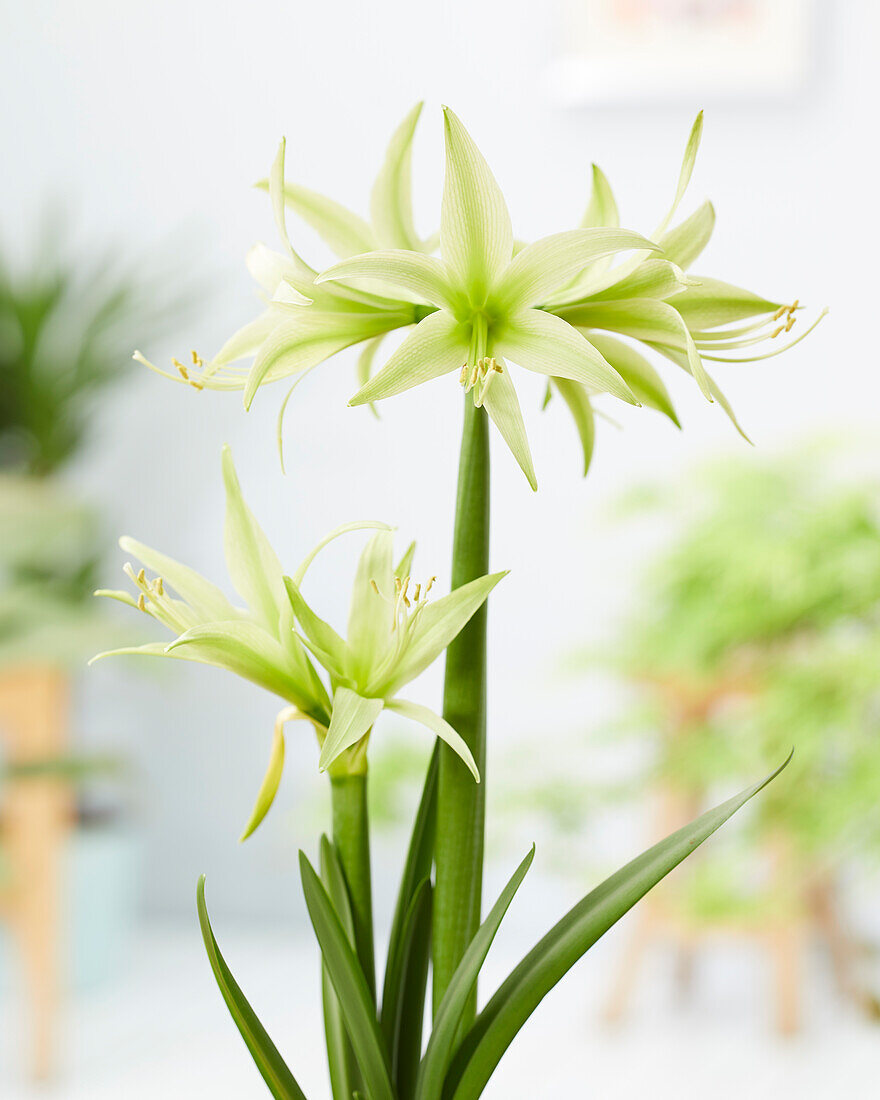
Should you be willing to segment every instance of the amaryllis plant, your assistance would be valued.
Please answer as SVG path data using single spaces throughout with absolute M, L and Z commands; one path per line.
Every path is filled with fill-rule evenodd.
M 699 115 L 691 131 L 671 205 L 649 236 L 622 227 L 609 183 L 594 165 L 592 193 L 580 225 L 526 244 L 516 238 L 500 187 L 458 116 L 444 108 L 446 175 L 437 236 L 422 237 L 414 227 L 410 181 L 411 147 L 421 105 L 396 130 L 372 192 L 369 221 L 305 187 L 285 181 L 283 141 L 266 182 L 282 251 L 255 246 L 247 260 L 264 298 L 262 313 L 230 338 L 216 356 L 153 370 L 194 388 L 241 389 L 248 408 L 264 384 L 290 379 L 278 422 L 299 379 L 349 345 L 359 345 L 358 386 L 350 405 L 372 405 L 443 375 L 464 390 L 464 412 L 449 594 L 434 599 L 434 575 L 413 572 L 413 546 L 394 564 L 392 529 L 385 523 L 358 520 L 332 532 L 288 576 L 244 503 L 228 450 L 222 459 L 227 496 L 225 547 L 230 577 L 246 607 L 239 607 L 197 572 L 129 539 L 121 546 L 144 567 L 126 566 L 133 592 L 104 592 L 153 616 L 175 636 L 127 651 L 199 661 L 228 669 L 277 695 L 281 701 L 268 769 L 244 837 L 260 825 L 272 803 L 284 764 L 284 722 L 305 718 L 318 735 L 317 767 L 330 776 L 332 829 L 318 844 L 318 868 L 301 852 L 302 887 L 323 960 L 322 990 L 331 1094 L 335 1100 L 476 1100 L 525 1020 L 572 965 L 641 897 L 778 773 L 737 795 L 639 856 L 590 893 L 551 929 L 479 1008 L 477 979 L 500 923 L 535 855 L 529 852 L 486 914 L 482 902 L 487 740 L 486 718 L 487 598 L 504 573 L 489 572 L 489 426 L 492 422 L 534 490 L 538 486 L 515 382 L 521 369 L 546 378 L 546 403 L 557 393 L 572 412 L 588 469 L 594 441 L 593 401 L 603 396 L 656 409 L 678 424 L 670 395 L 651 359 L 667 359 L 689 374 L 709 402 L 717 402 L 737 424 L 706 363 L 753 362 L 779 352 L 808 333 L 787 337 L 801 308 L 797 300 L 775 300 L 690 271 L 711 236 L 715 213 L 708 202 L 677 224 L 676 215 L 691 177 L 703 124 Z M 404 864 L 381 982 L 377 986 L 367 804 L 368 748 L 375 724 L 386 709 L 425 727 L 437 737 Z M 197 905 L 208 956 L 225 1001 L 273 1097 L 289 1100 L 305 1095 L 227 967 L 212 931 L 200 880 Z M 337 536 L 372 528 L 356 567 L 349 623 L 344 635 L 322 617 L 305 575 L 316 553 Z M 340 259 L 325 271 L 311 267 L 290 244 L 287 210 L 311 224 Z M 446 665 L 442 715 L 398 694 L 444 652 Z M 384 337 L 400 328 L 404 339 L 381 363 Z M 431 1028 L 423 1037 L 430 979 Z

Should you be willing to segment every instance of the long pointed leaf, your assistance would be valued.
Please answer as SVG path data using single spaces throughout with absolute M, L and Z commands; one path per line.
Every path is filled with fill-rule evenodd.
M 310 918 L 316 933 L 326 966 L 340 1005 L 345 1023 L 366 1087 L 370 1100 L 394 1100 L 384 1039 L 378 1025 L 367 981 L 326 890 L 304 853 L 300 852 L 300 867 L 303 890 Z
M 404 921 L 400 945 L 400 963 L 394 1017 L 386 1024 L 391 1032 L 389 1044 L 391 1055 L 392 1077 L 399 1100 L 412 1100 L 415 1092 L 421 1055 L 422 1034 L 431 944 L 431 917 L 432 889 L 429 879 L 424 879 L 417 888 Z M 383 1002 L 383 1024 L 386 1018 Z
M 349 1100 L 356 1088 L 361 1084 L 353 1054 L 345 1028 L 341 1008 L 332 984 L 326 964 L 322 964 L 322 999 L 329 1072 L 334 1100 Z M 354 928 L 348 889 L 336 849 L 326 836 L 322 836 L 320 844 L 321 879 L 350 943 L 354 945 Z
M 305 1095 L 290 1071 L 233 977 L 219 949 L 210 924 L 205 901 L 205 876 L 201 875 L 198 881 L 197 890 L 197 905 L 200 925 L 205 946 L 214 975 L 228 1009 L 257 1067 L 275 1100 L 306 1100 Z
M 602 883 L 571 910 L 529 953 L 502 984 L 482 1011 L 456 1054 L 447 1085 L 447 1094 L 455 1100 L 477 1100 L 501 1058 L 522 1026 L 544 997 L 600 937 L 653 887 L 787 766 L 787 761 L 766 778 L 675 832 L 639 856 Z
M 440 1100 L 441 1093 L 463 1011 L 474 988 L 480 971 L 503 918 L 533 860 L 535 851 L 534 845 L 514 873 L 468 947 L 448 986 L 435 1017 L 433 1029 L 422 1065 L 416 1096 L 418 1100 Z

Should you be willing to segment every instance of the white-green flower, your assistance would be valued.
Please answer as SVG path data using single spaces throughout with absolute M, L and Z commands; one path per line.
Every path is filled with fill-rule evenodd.
M 343 753 L 358 745 L 365 749 L 370 730 L 384 708 L 407 717 L 427 727 L 455 750 L 479 782 L 477 767 L 465 742 L 447 722 L 427 707 L 399 698 L 398 693 L 437 658 L 481 606 L 504 573 L 488 574 L 460 587 L 438 600 L 428 601 L 435 578 L 427 578 L 424 583 L 414 583 L 410 575 L 412 546 L 396 569 L 392 567 L 392 535 L 389 531 L 379 531 L 372 537 L 361 555 L 354 583 L 346 639 L 314 612 L 302 595 L 298 578 L 287 578 L 287 588 L 304 641 L 319 664 L 329 673 L 333 694 L 331 723 L 321 750 L 320 767 L 329 769 Z

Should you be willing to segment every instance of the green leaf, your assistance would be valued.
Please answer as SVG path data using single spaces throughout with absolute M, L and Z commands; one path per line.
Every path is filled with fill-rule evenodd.
M 501 355 L 522 367 L 543 375 L 568 378 L 585 385 L 595 392 L 606 392 L 628 403 L 638 404 L 624 381 L 582 334 L 561 318 L 537 309 L 527 309 L 512 316 L 497 341 L 497 350 Z
M 240 842 L 246 840 L 259 826 L 272 804 L 277 793 L 283 771 L 285 755 L 285 744 L 283 730 L 283 719 L 280 715 L 275 724 L 269 764 L 258 794 L 256 802 L 250 818 L 240 838 Z
M 440 1100 L 443 1087 L 462 1015 L 486 957 L 503 918 L 533 860 L 535 850 L 534 845 L 507 884 L 468 947 L 452 977 L 435 1016 L 432 1032 L 421 1067 L 416 1095 L 417 1100 Z
M 448 722 L 425 706 L 408 701 L 395 698 L 386 700 L 385 705 L 387 709 L 406 717 L 424 726 L 432 731 L 454 751 L 468 767 L 476 782 L 480 782 L 479 772 L 471 751 L 461 737 Z
M 453 1061 L 447 1088 L 451 1100 L 474 1100 L 481 1095 L 498 1063 L 522 1026 L 544 997 L 596 941 L 654 886 L 775 777 L 788 764 L 788 760 L 765 779 L 706 813 L 652 847 L 602 883 L 571 910 L 529 953 L 502 984 L 479 1015 L 474 1025 L 463 1041 Z
M 351 398 L 348 404 L 355 406 L 390 397 L 438 377 L 460 369 L 468 358 L 468 344 L 461 327 L 447 311 L 439 311 L 428 315 L 419 322 L 376 375 Z
M 356 1086 L 360 1084 L 357 1067 L 344 1024 L 341 1008 L 333 988 L 326 965 L 322 962 L 322 994 L 326 1044 L 328 1055 L 328 1064 L 334 1100 L 349 1100 Z M 336 849 L 326 836 L 322 835 L 320 845 L 321 879 L 349 942 L 354 947 L 355 934 L 348 889 Z
M 395 1065 L 394 1051 L 397 1022 L 401 1017 L 401 1005 L 409 984 L 410 930 L 410 917 L 413 901 L 422 882 L 430 878 L 433 861 L 433 851 L 436 822 L 436 798 L 439 761 L 439 742 L 436 742 L 426 774 L 419 805 L 414 821 L 393 917 L 386 960 L 381 1013 L 381 1024 Z M 415 1055 L 416 1065 L 421 1055 L 420 1042 L 421 1024 L 419 1019 L 419 1041 Z M 422 984 L 422 1000 L 424 1000 L 426 977 Z
M 393 134 L 387 150 L 385 160 L 374 184 L 371 195 L 371 215 L 379 246 L 416 250 L 421 250 L 422 244 L 414 228 L 411 197 L 411 155 L 413 138 L 423 105 L 420 101 L 409 113 Z
M 398 970 L 393 976 L 393 996 L 387 1007 L 383 997 L 382 1026 L 391 1054 L 392 1078 L 399 1100 L 410 1100 L 414 1096 L 420 1060 L 425 1001 L 430 955 L 432 890 L 430 880 L 426 878 L 416 888 L 400 930 Z
M 338 687 L 334 694 L 330 725 L 320 754 L 319 765 L 320 770 L 326 770 L 342 752 L 356 743 L 368 732 L 383 709 L 383 699 L 365 698 L 344 687 Z
M 634 394 L 642 404 L 661 412 L 669 418 L 677 427 L 681 427 L 668 391 L 659 374 L 647 360 L 629 345 L 603 334 L 592 333 L 590 339 L 612 366 L 620 373 Z
M 197 894 L 197 905 L 200 925 L 205 946 L 214 975 L 228 1009 L 257 1067 L 275 1100 L 306 1100 L 304 1094 L 233 977 L 219 949 L 210 924 L 205 901 L 205 875 L 198 879 Z
M 360 1068 L 370 1100 L 395 1100 L 389 1072 L 388 1059 L 382 1034 L 377 1023 L 373 1001 L 362 969 L 324 887 L 304 853 L 300 851 L 300 866 L 303 890 L 310 918 L 314 927 L 328 972 L 342 1010 L 346 1028 Z
M 494 281 L 511 259 L 513 251 L 513 235 L 509 212 L 501 190 L 484 158 L 458 118 L 449 108 L 444 106 L 446 158 L 446 173 L 441 209 L 441 253 L 456 282 L 468 289 L 471 304 L 478 309 L 483 304 Z
M 589 396 L 582 385 L 563 378 L 554 378 L 552 381 L 565 401 L 572 415 L 580 439 L 584 459 L 583 476 L 587 475 L 592 459 L 595 441 L 595 418 Z
M 492 381 L 483 398 L 483 405 L 526 477 L 533 491 L 537 491 L 537 482 L 532 458 L 520 405 L 512 377 L 503 360 L 498 358 L 497 362 L 502 371 Z

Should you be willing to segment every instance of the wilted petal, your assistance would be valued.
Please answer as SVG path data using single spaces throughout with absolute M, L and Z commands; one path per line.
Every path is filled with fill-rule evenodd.
M 319 768 L 325 770 L 330 767 L 340 754 L 360 740 L 370 729 L 385 706 L 382 699 L 363 697 L 344 687 L 339 687 L 334 694 L 331 721 L 320 755 Z
M 427 707 L 406 700 L 393 699 L 386 702 L 386 708 L 425 726 L 446 743 L 462 760 L 471 772 L 476 782 L 480 783 L 480 775 L 472 754 L 466 743 L 448 722 Z
M 522 367 L 543 375 L 565 377 L 586 385 L 596 392 L 606 392 L 632 404 L 638 403 L 621 377 L 582 334 L 561 318 L 535 309 L 527 309 L 511 317 L 496 342 L 498 352 Z
M 482 305 L 492 284 L 511 258 L 513 249 L 513 235 L 509 212 L 502 193 L 487 163 L 456 115 L 449 108 L 445 108 L 446 173 L 441 212 L 441 252 L 444 262 L 458 283 L 467 290 L 472 304 L 478 307 Z
M 377 374 L 351 398 L 349 405 L 359 405 L 390 397 L 447 373 L 461 368 L 467 360 L 468 344 L 460 326 L 447 311 L 438 311 L 427 316 L 420 322 Z

